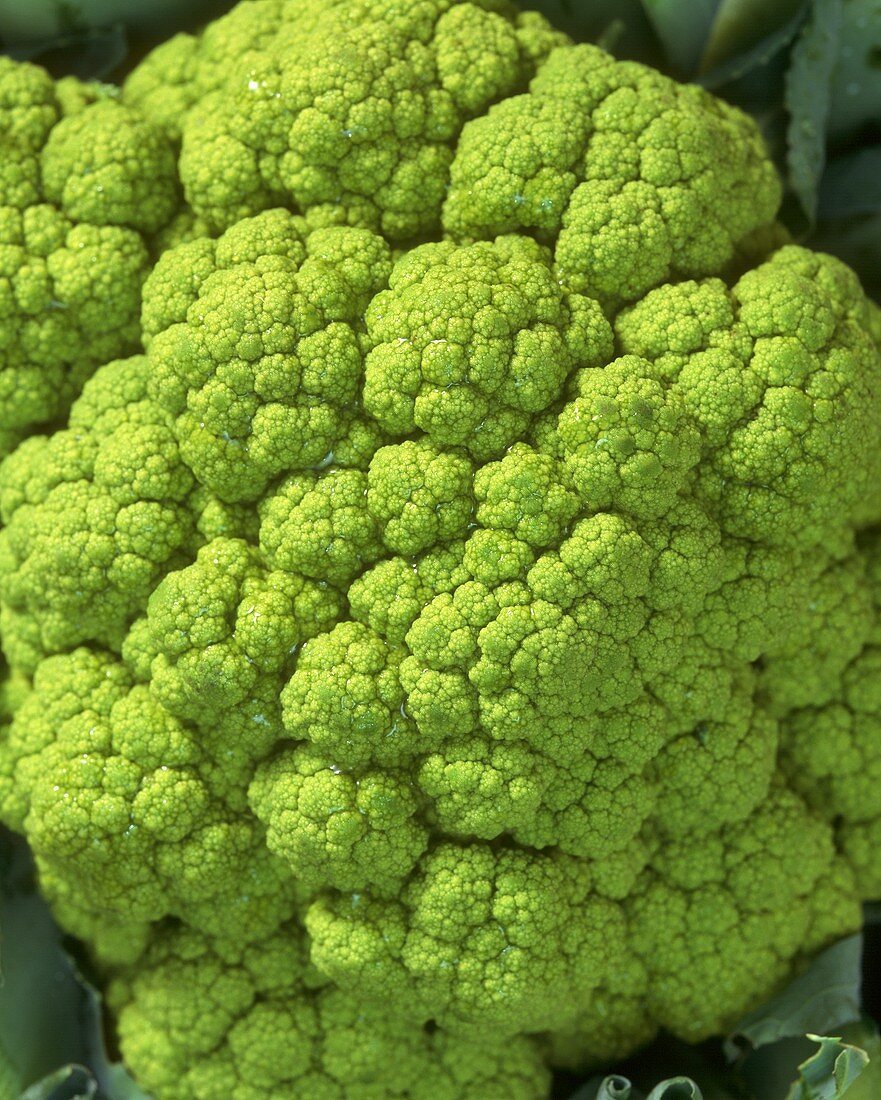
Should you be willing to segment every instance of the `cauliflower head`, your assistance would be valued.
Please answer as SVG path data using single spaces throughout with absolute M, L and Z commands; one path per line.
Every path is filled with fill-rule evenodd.
M 779 240 L 779 186 L 753 122 L 708 94 L 564 37 L 501 0 L 249 0 L 197 36 L 178 36 L 143 60 L 117 99 L 62 92 L 28 65 L 0 69 L 21 168 L 10 224 L 66 226 L 19 265 L 0 301 L 25 316 L 24 273 L 45 289 L 72 233 L 127 234 L 142 256 L 125 294 L 132 315 L 71 368 L 50 357 L 27 368 L 56 396 L 79 389 L 65 424 L 23 440 L 0 465 L 0 630 L 6 661 L 0 691 L 0 819 L 29 838 L 45 893 L 65 927 L 88 942 L 107 979 L 125 1060 L 158 1100 L 310 1096 L 318 1100 L 542 1100 L 553 1068 L 622 1057 L 663 1028 L 691 1041 L 720 1032 L 786 982 L 816 950 L 859 927 L 861 901 L 881 895 L 881 756 L 881 374 L 877 314 L 844 264 Z M 116 308 L 114 290 L 59 314 L 65 324 Z M 14 422 L 14 433 L 63 416 L 58 405 Z M 0 373 L 26 369 L 18 347 Z

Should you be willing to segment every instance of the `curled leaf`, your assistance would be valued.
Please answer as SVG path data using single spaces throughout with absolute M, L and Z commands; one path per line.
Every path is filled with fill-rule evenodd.
M 703 1100 L 701 1089 L 692 1079 L 684 1077 L 676 1077 L 660 1083 L 650 1093 L 647 1100 Z
M 609 1075 L 600 1082 L 595 1093 L 595 1100 L 634 1100 L 631 1082 L 625 1077 L 618 1075 Z
M 798 1078 L 788 1093 L 787 1100 L 839 1100 L 844 1097 L 869 1064 L 869 1058 L 865 1050 L 842 1042 L 840 1038 L 812 1035 L 807 1036 L 820 1045 L 818 1051 L 799 1067 Z

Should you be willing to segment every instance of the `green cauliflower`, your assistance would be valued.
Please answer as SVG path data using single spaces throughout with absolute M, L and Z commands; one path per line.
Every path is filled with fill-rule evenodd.
M 565 38 L 502 0 L 248 0 L 197 36 L 178 36 L 144 59 L 117 99 L 14 69 L 49 102 L 25 118 L 43 157 L 41 209 L 149 242 L 138 332 L 75 376 L 63 406 L 15 426 L 52 422 L 52 433 L 26 437 L 0 465 L 0 625 L 6 662 L 0 692 L 0 819 L 29 839 L 44 891 L 64 928 L 86 941 L 108 988 L 124 1060 L 157 1100 L 307 1096 L 316 1100 L 543 1100 L 553 1068 L 590 1066 L 629 1054 L 661 1029 L 693 1042 L 724 1031 L 793 976 L 813 953 L 860 927 L 862 901 L 880 896 L 881 376 L 878 314 L 844 264 L 784 242 L 775 222 L 781 191 L 754 123 L 709 95 Z
M 181 200 L 173 147 L 160 128 L 111 95 L 66 78 L 57 85 L 38 67 L 0 57 L 0 390 L 0 456 L 8 453 L 29 431 L 66 417 L 72 400 L 96 366 L 139 349 L 140 288 L 151 266 L 151 238 L 176 215 Z

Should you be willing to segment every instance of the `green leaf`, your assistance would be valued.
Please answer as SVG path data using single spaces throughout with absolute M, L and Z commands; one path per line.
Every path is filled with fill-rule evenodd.
M 705 46 L 720 0 L 643 0 L 644 9 L 662 44 L 666 55 L 672 64 L 681 71 L 688 74 L 694 72 Z
M 862 936 L 855 934 L 840 941 L 816 957 L 808 969 L 800 975 L 776 997 L 742 1019 L 726 1043 L 726 1052 L 732 1060 L 740 1054 L 743 1042 L 757 1048 L 784 1038 L 832 1032 L 860 1018 L 860 1001 Z
M 831 82 L 837 60 L 842 6 L 841 0 L 814 0 L 810 16 L 804 25 L 793 49 L 786 81 L 785 102 L 789 114 L 787 159 L 790 184 L 810 224 L 816 220 L 819 182 L 825 165 L 826 127 L 829 114 Z
M 10 1094 L 9 1100 L 151 1100 L 138 1087 L 120 1065 L 106 1067 L 107 1071 L 100 1074 L 103 1080 L 99 1081 L 93 1070 L 81 1065 L 67 1065 L 38 1081 L 21 1093 Z M 1 1091 L 0 1098 L 7 1100 Z
M 800 1100 L 828 1100 L 823 1092 L 815 1096 L 817 1082 L 810 1077 L 817 1070 L 812 1061 L 819 1053 L 813 1036 L 799 1039 L 784 1039 L 755 1051 L 738 1067 L 742 1079 L 748 1087 L 749 1100 L 793 1100 L 793 1096 Z M 861 1055 L 846 1051 L 841 1064 L 842 1070 L 863 1064 L 862 1072 L 849 1084 L 845 1100 L 878 1100 L 881 1095 L 881 1043 L 876 1026 L 866 1018 L 838 1029 L 836 1043 L 863 1052 L 868 1060 L 868 1065 Z M 825 1078 L 826 1087 L 832 1087 L 831 1098 L 836 1099 L 834 1073 Z M 828 1049 L 824 1057 L 834 1065 L 835 1058 Z M 810 1084 L 814 1091 L 804 1091 Z M 810 1063 L 810 1067 L 806 1072 L 804 1067 Z
M 865 1050 L 842 1042 L 840 1038 L 810 1035 L 810 1039 L 820 1044 L 819 1050 L 799 1067 L 799 1076 L 787 1096 L 787 1100 L 839 1100 L 845 1096 L 869 1063 L 869 1058 Z

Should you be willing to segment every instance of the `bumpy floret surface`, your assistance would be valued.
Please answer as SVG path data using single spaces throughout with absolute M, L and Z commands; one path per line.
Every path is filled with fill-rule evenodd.
M 98 278 L 110 238 L 160 252 L 144 285 L 138 355 L 87 328 L 113 315 L 122 286 L 59 314 L 68 337 L 0 348 L 0 387 L 26 362 L 52 398 L 81 389 L 64 428 L 24 440 L 0 467 L 0 621 L 5 659 L 0 690 L 0 818 L 29 837 L 45 891 L 65 927 L 87 940 L 108 977 L 124 1058 L 158 1100 L 310 1096 L 316 1100 L 538 1100 L 548 1094 L 548 1067 L 619 1058 L 663 1028 L 692 1041 L 720 1031 L 783 984 L 813 952 L 859 926 L 861 900 L 881 895 L 878 741 L 881 715 L 881 376 L 877 316 L 842 263 L 781 242 L 773 227 L 780 191 L 753 123 L 708 95 L 563 37 L 500 0 L 336 3 L 316 0 L 251 0 L 201 33 L 162 45 L 128 80 L 120 101 L 3 62 L 3 225 L 15 274 L 0 280 L 1 332 L 35 334 L 62 279 Z M 72 318 L 105 365 L 70 368 L 34 358 L 38 348 L 74 348 Z M 3 438 L 64 413 L 34 403 Z
M 75 396 L 96 366 L 139 349 L 140 288 L 151 264 L 152 237 L 175 216 L 181 201 L 173 147 L 159 126 L 105 92 L 68 78 L 55 84 L 41 68 L 0 56 L 0 458 L 32 430 L 65 417 Z

